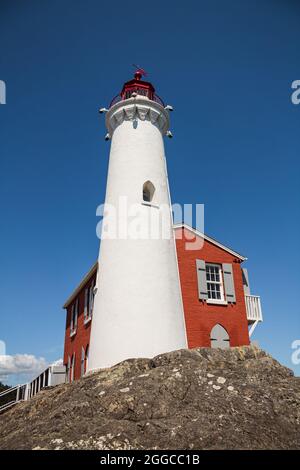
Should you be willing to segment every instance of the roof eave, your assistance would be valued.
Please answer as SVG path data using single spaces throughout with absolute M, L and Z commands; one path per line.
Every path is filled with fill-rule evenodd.
M 97 270 L 98 266 L 98 261 L 96 261 L 92 267 L 84 277 L 81 281 L 80 283 L 70 296 L 65 303 L 64 302 L 63 308 L 66 309 L 74 299 L 80 291 L 82 288 L 89 280 L 94 274 Z
M 180 228 L 184 228 L 188 230 L 198 236 L 220 248 L 236 257 L 242 261 L 246 261 L 247 258 L 222 244 L 218 242 L 214 239 L 208 236 L 194 228 L 184 223 L 174 224 L 173 227 L 175 230 Z M 92 267 L 84 277 L 80 283 L 67 300 L 62 307 L 65 309 L 68 307 L 83 287 L 97 270 L 98 266 L 98 261 L 96 261 Z
M 226 246 L 221 244 L 211 237 L 186 224 L 182 223 L 178 223 L 180 224 L 175 224 L 173 225 L 174 229 L 183 228 L 184 228 L 190 231 L 196 235 L 213 244 L 226 251 L 234 256 L 238 258 L 242 261 L 246 261 L 248 257 L 246 257 Z

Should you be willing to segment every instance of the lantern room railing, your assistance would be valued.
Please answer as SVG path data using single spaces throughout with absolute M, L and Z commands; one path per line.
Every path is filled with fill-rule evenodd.
M 109 107 L 111 107 L 117 103 L 124 100 L 131 98 L 131 97 L 133 93 L 137 93 L 137 95 L 140 95 L 148 97 L 151 100 L 158 103 L 159 104 L 164 107 L 165 106 L 163 101 L 157 94 L 153 93 L 148 89 L 136 87 L 131 88 L 133 89 L 126 90 L 123 94 L 119 94 L 115 96 L 111 102 Z

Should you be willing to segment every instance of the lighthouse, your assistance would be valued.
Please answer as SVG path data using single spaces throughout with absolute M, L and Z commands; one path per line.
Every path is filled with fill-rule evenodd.
M 170 135 L 169 126 L 169 109 L 156 94 L 153 86 L 150 82 L 143 80 L 144 71 L 138 68 L 133 79 L 125 83 L 120 94 L 111 103 L 108 110 L 104 109 L 106 120 L 107 134 L 106 139 L 111 141 L 103 221 L 98 263 L 98 273 L 96 282 L 89 352 L 88 370 L 109 367 L 125 359 L 143 357 L 149 358 L 162 353 L 187 347 L 186 334 L 174 234 L 164 143 L 164 137 Z

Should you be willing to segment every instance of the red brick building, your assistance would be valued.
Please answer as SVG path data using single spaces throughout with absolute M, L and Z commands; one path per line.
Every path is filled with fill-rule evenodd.
M 252 334 L 258 322 L 263 321 L 259 296 L 251 296 L 247 271 L 242 265 L 246 258 L 215 240 L 194 230 L 186 225 L 176 225 L 175 229 L 178 264 L 185 320 L 186 331 L 189 348 L 200 347 L 222 347 L 248 345 Z M 64 360 L 69 381 L 79 378 L 85 373 L 87 366 L 92 318 L 94 289 L 97 275 L 97 264 L 96 262 L 63 306 L 67 311 L 66 320 Z
M 67 374 L 67 379 L 71 381 L 80 377 L 86 372 L 89 350 L 89 345 L 92 315 L 93 299 L 97 273 L 98 263 L 95 263 L 64 305 L 66 309 L 66 325 L 65 334 L 64 357 L 63 362 L 66 368 Z

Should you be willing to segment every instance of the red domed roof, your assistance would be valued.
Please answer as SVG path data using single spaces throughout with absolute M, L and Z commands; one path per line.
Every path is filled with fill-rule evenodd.
M 151 83 L 147 81 L 142 80 L 142 77 L 147 73 L 142 69 L 138 68 L 135 73 L 133 79 L 125 83 L 120 94 L 115 97 L 110 104 L 110 107 L 117 103 L 117 102 L 131 98 L 133 93 L 140 95 L 145 96 L 151 100 L 157 102 L 163 106 L 165 105 L 158 95 L 155 94 L 155 89 Z

